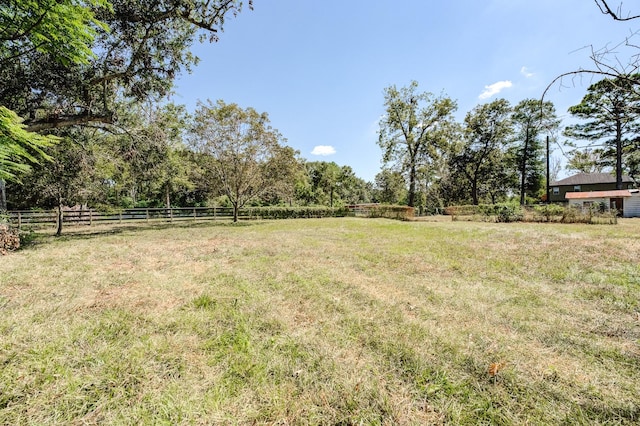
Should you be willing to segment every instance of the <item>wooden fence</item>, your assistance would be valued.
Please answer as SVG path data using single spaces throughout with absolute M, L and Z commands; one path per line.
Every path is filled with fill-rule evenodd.
M 90 209 L 76 210 L 63 210 L 63 227 L 70 226 L 91 226 L 103 224 L 142 223 L 154 223 L 186 221 L 221 220 L 232 220 L 234 210 L 230 207 L 190 207 L 188 208 L 143 208 L 125 209 L 114 212 L 103 212 Z M 319 207 L 249 207 L 241 208 L 238 213 L 238 219 L 281 219 L 355 216 L 362 217 L 382 217 L 405 220 L 413 217 L 413 209 L 405 206 L 385 206 L 368 204 L 366 205 L 353 205 L 339 208 Z M 7 212 L 10 223 L 19 229 L 28 228 L 34 229 L 38 228 L 57 227 L 58 215 L 57 210 L 22 210 Z
M 63 210 L 63 226 L 90 226 L 102 224 L 116 224 L 138 222 L 140 223 L 209 220 L 233 219 L 233 209 L 224 207 L 197 207 L 195 208 L 145 208 L 125 209 L 117 212 L 109 213 L 92 210 Z M 35 211 L 9 211 L 8 215 L 11 223 L 20 229 L 26 227 L 40 228 L 57 225 L 58 215 L 57 210 Z M 244 211 L 240 209 L 239 218 L 249 218 L 250 210 Z

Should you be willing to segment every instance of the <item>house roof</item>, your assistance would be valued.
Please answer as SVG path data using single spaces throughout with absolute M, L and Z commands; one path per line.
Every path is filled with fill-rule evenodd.
M 578 192 L 567 192 L 565 196 L 568 199 L 579 199 L 602 198 L 615 198 L 632 197 L 630 190 L 610 190 L 608 191 L 600 191 Z
M 551 186 L 572 185 L 602 184 L 605 183 L 616 183 L 616 176 L 609 173 L 579 173 L 561 180 L 551 182 Z M 622 175 L 622 183 L 632 183 L 633 181 L 628 175 Z

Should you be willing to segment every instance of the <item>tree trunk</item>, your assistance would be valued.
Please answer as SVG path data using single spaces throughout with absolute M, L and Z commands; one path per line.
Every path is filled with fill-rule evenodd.
M 59 201 L 57 208 L 57 227 L 56 236 L 60 236 L 62 232 L 63 220 L 63 209 L 62 201 Z
M 472 180 L 472 201 L 473 205 L 478 205 L 477 183 L 477 178 Z
M 415 203 L 416 171 L 416 169 L 415 164 L 410 167 L 409 183 L 408 206 L 410 207 L 414 207 Z
M 6 188 L 5 181 L 1 179 L 0 180 L 0 212 L 6 211 L 7 210 L 6 197 Z
M 234 223 L 238 222 L 238 217 L 239 207 L 237 203 L 233 203 L 233 221 Z
M 333 208 L 333 201 L 334 193 L 334 189 L 333 184 L 330 189 L 330 208 Z
M 170 189 L 168 183 L 165 187 L 165 198 L 166 208 L 169 209 L 171 208 L 170 193 Z
M 129 191 L 130 197 L 131 197 L 133 206 L 135 207 L 137 203 L 137 190 L 135 182 L 130 189 Z

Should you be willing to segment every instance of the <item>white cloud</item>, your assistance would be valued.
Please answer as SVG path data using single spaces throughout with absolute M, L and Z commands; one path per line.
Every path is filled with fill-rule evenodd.
M 318 145 L 320 146 L 315 146 L 311 153 L 313 155 L 323 156 L 327 156 L 335 154 L 336 152 L 335 148 L 332 146 Z
M 523 66 L 519 72 L 527 78 L 533 77 L 534 75 L 535 74 L 531 72 L 526 68 L 528 67 Z
M 479 95 L 479 99 L 486 99 L 494 95 L 500 93 L 504 89 L 512 87 L 512 82 L 507 80 L 508 81 L 499 81 L 490 85 L 486 86 L 484 91 Z

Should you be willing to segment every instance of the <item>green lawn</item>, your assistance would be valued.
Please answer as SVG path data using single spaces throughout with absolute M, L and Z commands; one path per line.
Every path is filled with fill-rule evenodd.
M 640 424 L 640 220 L 623 220 L 617 225 L 499 224 L 460 222 L 401 222 L 388 220 L 343 218 L 184 225 L 177 227 L 99 229 L 56 238 L 42 234 L 21 250 L 0 259 L 0 424 L 585 424 Z

